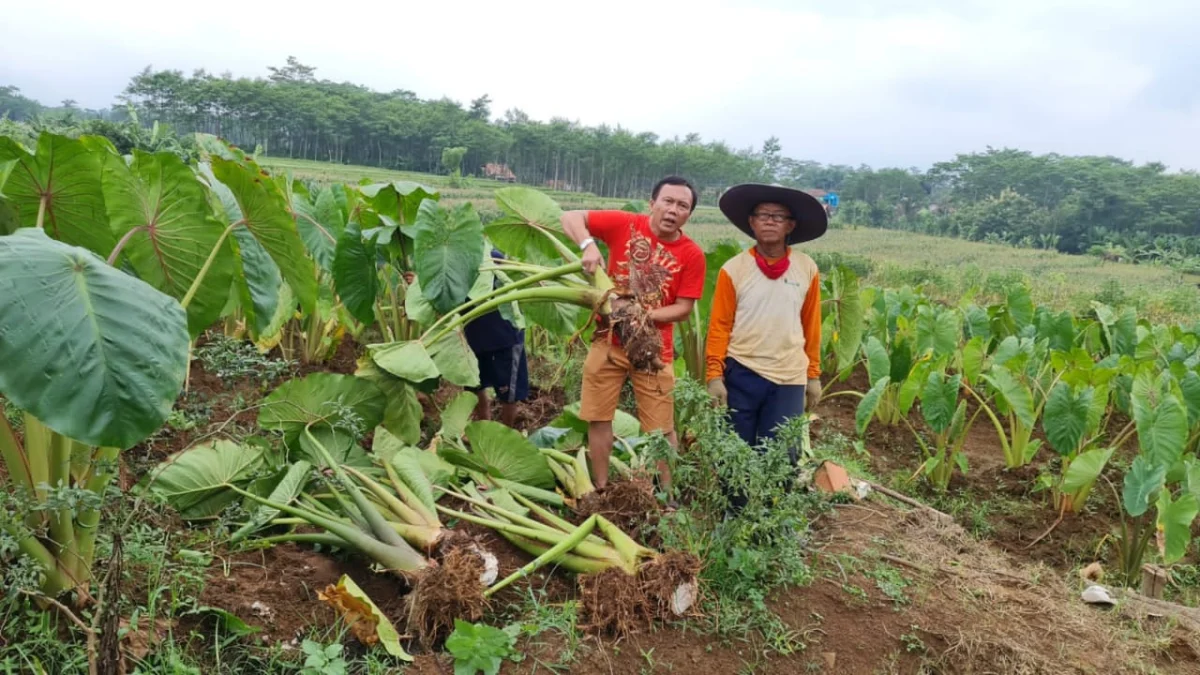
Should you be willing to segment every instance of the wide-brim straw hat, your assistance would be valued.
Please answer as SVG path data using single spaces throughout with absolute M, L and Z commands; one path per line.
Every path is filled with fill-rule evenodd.
M 803 191 L 774 184 L 747 183 L 730 187 L 719 199 L 719 208 L 733 224 L 752 238 L 754 234 L 750 226 L 750 215 L 760 203 L 775 203 L 785 206 L 791 213 L 797 224 L 785 241 L 788 246 L 816 239 L 826 233 L 828 226 L 828 215 L 823 205 L 818 199 Z

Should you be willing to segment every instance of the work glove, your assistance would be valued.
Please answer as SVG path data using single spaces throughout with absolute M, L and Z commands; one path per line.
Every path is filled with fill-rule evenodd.
M 808 378 L 805 394 L 805 406 L 807 410 L 811 410 L 819 404 L 822 394 L 822 384 L 819 378 Z
M 727 406 L 728 395 L 723 378 L 718 377 L 709 381 L 707 385 L 707 390 L 714 403 L 722 407 Z

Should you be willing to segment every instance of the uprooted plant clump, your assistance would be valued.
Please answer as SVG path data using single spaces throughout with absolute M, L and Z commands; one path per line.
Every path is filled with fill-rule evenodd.
M 414 593 L 410 594 L 410 608 L 408 616 L 408 628 L 417 634 L 423 648 L 432 649 L 453 630 L 456 618 L 475 622 L 482 617 L 488 603 L 483 594 L 486 589 L 483 579 L 486 568 L 485 559 L 469 546 L 455 546 L 449 548 L 438 564 L 424 571 Z
M 661 333 L 649 317 L 647 308 L 637 302 L 617 303 L 610 316 L 614 333 L 621 343 L 631 364 L 635 370 L 645 372 L 656 372 L 664 367 L 662 356 L 663 343 Z
M 637 631 L 651 623 L 653 616 L 647 596 L 642 591 L 638 578 L 621 569 L 613 567 L 596 574 L 582 575 L 579 580 L 582 621 L 581 627 L 585 630 L 599 634 L 620 637 Z
M 650 479 L 639 476 L 628 479 L 611 482 L 602 488 L 597 488 L 583 495 L 578 502 L 577 511 L 583 518 L 595 514 L 601 515 L 628 533 L 635 535 L 649 533 L 657 522 L 662 507 L 653 490 L 653 484 Z

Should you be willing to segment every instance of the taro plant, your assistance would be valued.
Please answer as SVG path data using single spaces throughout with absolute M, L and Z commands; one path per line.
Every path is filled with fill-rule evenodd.
M 1104 422 L 1111 394 L 1110 385 L 1099 382 L 1084 382 L 1065 377 L 1051 389 L 1045 402 L 1042 425 L 1049 446 L 1060 458 L 1060 471 L 1057 477 L 1042 475 L 1041 484 L 1051 489 L 1054 503 L 1060 514 L 1081 512 L 1094 485 L 1115 450 L 1124 440 L 1121 436 L 1109 444 L 1104 444 Z
M 968 382 L 966 389 L 991 420 L 997 431 L 1007 468 L 1019 468 L 1031 462 L 1041 446 L 1041 440 L 1032 437 L 1047 401 L 1047 393 L 1058 381 L 1063 371 L 1055 369 L 1053 361 L 1048 357 L 1049 343 L 1045 340 L 1036 342 L 1031 338 L 1018 338 L 1010 336 L 1003 340 L 991 357 L 983 357 L 980 338 L 973 338 L 964 350 L 964 375 Z M 992 394 L 992 406 L 971 384 L 974 379 L 987 385 L 986 393 Z M 988 372 L 979 372 L 986 367 Z
M 835 368 L 840 377 L 847 376 L 856 364 L 864 333 L 864 305 L 858 277 L 850 267 L 840 264 L 831 270 L 823 284 L 824 290 L 822 329 L 822 353 L 832 355 Z
M 439 214 L 445 211 L 434 206 L 421 207 L 427 202 L 437 202 L 441 196 L 436 190 L 420 184 L 404 181 L 374 183 L 346 191 L 346 225 L 338 236 L 332 259 L 334 286 L 347 311 L 363 325 L 376 324 L 385 340 L 392 341 L 412 339 L 419 331 L 419 325 L 407 305 L 410 294 L 407 274 L 416 272 L 417 228 L 421 215 Z M 459 224 L 443 217 L 434 225 L 441 226 Z
M 1178 382 L 1166 371 L 1155 375 L 1153 368 L 1144 368 L 1135 376 L 1132 397 L 1139 451 L 1125 477 L 1120 501 L 1124 508 L 1120 528 L 1115 537 L 1121 573 L 1127 583 L 1137 578 L 1151 538 L 1155 540 L 1157 552 L 1165 564 L 1172 564 L 1184 557 L 1191 540 L 1191 524 L 1200 511 L 1200 463 L 1192 452 L 1187 452 L 1189 410 Z M 1153 519 L 1146 517 L 1153 506 L 1155 514 Z
M 872 313 L 868 320 L 869 334 L 862 346 L 871 387 L 861 398 L 856 414 L 858 433 L 863 433 L 873 417 L 886 426 L 896 426 L 905 420 L 926 382 L 925 378 L 930 371 L 927 362 L 947 359 L 957 352 L 961 339 L 961 316 L 954 308 L 938 308 L 908 288 L 898 292 L 887 291 L 875 294 Z
M 709 323 L 713 293 L 720 268 L 729 260 L 743 251 L 743 246 L 733 240 L 722 240 L 711 245 L 705 254 L 706 260 L 706 278 L 702 298 L 694 304 L 692 313 L 687 319 L 679 324 L 677 331 L 677 341 L 680 347 L 677 351 L 683 357 L 676 360 L 675 368 L 676 376 L 681 376 L 685 373 L 697 381 L 705 381 L 705 359 L 706 329 Z
M 932 433 L 932 444 L 926 442 L 922 435 L 910 426 L 926 459 L 916 472 L 926 475 L 935 488 L 942 491 L 946 490 L 955 468 L 964 474 L 968 471 L 967 459 L 963 448 L 967 434 L 979 414 L 979 409 L 968 419 L 966 400 L 959 397 L 962 386 L 962 376 L 958 374 L 948 375 L 943 367 L 935 367 L 927 374 L 920 396 L 920 407 L 926 424 Z
M 145 282 L 117 270 L 92 251 L 52 239 L 36 226 L 0 238 L 0 372 L 0 395 L 23 413 L 23 428 L 20 434 L 0 415 L 0 458 L 5 466 L 4 491 L 14 497 L 0 514 L 0 528 L 17 542 L 20 552 L 35 561 L 41 574 L 41 592 L 50 597 L 74 589 L 77 603 L 87 602 L 99 522 L 106 492 L 118 470 L 118 454 L 152 435 L 167 418 L 182 388 L 188 361 L 187 316 L 178 302 Z M 53 218 L 63 217 L 66 198 L 54 204 Z

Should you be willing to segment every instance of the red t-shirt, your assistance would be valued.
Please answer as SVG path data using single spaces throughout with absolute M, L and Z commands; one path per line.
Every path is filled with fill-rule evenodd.
M 706 259 L 702 250 L 695 242 L 682 233 L 675 241 L 665 242 L 660 240 L 650 231 L 650 216 L 618 210 L 588 211 L 588 230 L 592 237 L 605 243 L 610 251 L 607 271 L 619 293 L 632 292 L 642 304 L 650 308 L 669 306 L 679 298 L 701 299 L 706 276 Z M 663 341 L 663 362 L 669 367 L 673 360 L 673 323 L 666 323 L 659 326 Z

